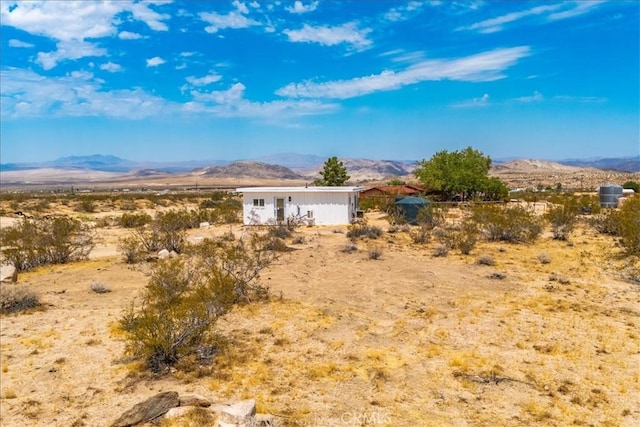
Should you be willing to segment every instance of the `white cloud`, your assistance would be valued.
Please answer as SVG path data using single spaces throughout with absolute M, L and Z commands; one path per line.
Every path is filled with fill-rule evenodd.
M 596 0 L 587 1 L 575 2 L 574 7 L 564 11 L 550 14 L 547 18 L 550 21 L 555 21 L 570 18 L 584 14 L 589 12 L 593 8 L 598 6 L 605 2 L 602 0 L 600 1 Z
M 146 60 L 147 67 L 155 67 L 163 64 L 167 62 L 163 59 L 157 56 Z
M 489 105 L 489 101 L 490 99 L 489 95 L 485 93 L 480 97 L 454 104 L 453 103 L 453 107 L 460 108 L 470 108 L 485 107 Z
M 229 28 L 232 29 L 240 29 L 252 26 L 260 25 L 260 23 L 243 15 L 242 9 L 243 10 L 247 8 L 242 4 L 245 7 L 238 10 L 232 11 L 227 14 L 220 14 L 213 12 L 203 12 L 199 14 L 200 18 L 211 25 L 205 27 L 205 31 L 209 33 L 215 33 L 220 30 Z
M 534 91 L 534 92 L 531 96 L 527 96 L 519 97 L 512 100 L 514 101 L 524 103 L 540 102 L 544 100 L 544 99 L 543 95 L 539 92 L 538 91 Z
M 318 43 L 327 46 L 331 46 L 344 43 L 352 45 L 357 48 L 364 48 L 371 45 L 371 41 L 366 38 L 366 35 L 371 32 L 371 29 L 358 29 L 353 22 L 334 27 L 322 26 L 314 27 L 305 23 L 302 29 L 298 30 L 291 30 L 287 29 L 283 31 L 288 37 L 291 42 L 307 42 Z
M 254 8 L 260 8 L 260 4 L 256 1 L 252 1 L 250 4 L 251 7 Z
M 140 89 L 104 91 L 101 86 L 101 81 L 94 79 L 91 73 L 77 72 L 61 77 L 44 77 L 30 70 L 10 69 L 0 71 L 0 78 L 3 83 L 1 113 L 2 119 L 12 119 L 28 117 L 59 117 L 102 116 L 127 119 L 134 119 L 157 115 L 173 107 L 163 99 L 148 94 Z
M 243 14 L 245 14 L 249 13 L 249 11 L 245 4 L 237 0 L 233 0 L 232 4 L 236 9 L 239 12 Z
M 317 9 L 319 2 L 317 1 L 313 1 L 306 5 L 305 6 L 302 2 L 298 0 L 294 2 L 293 6 L 288 6 L 284 9 L 291 13 L 300 14 L 311 12 Z
M 414 14 L 422 9 L 423 3 L 419 1 L 409 1 L 408 3 L 402 6 L 392 8 L 384 14 L 384 18 L 388 21 L 395 22 L 403 21 L 411 18 Z
M 513 12 L 497 17 L 478 22 L 469 26 L 458 27 L 456 30 L 466 30 L 477 31 L 481 33 L 494 33 L 504 30 L 504 25 L 518 21 L 528 17 L 537 16 L 544 17 L 547 22 L 565 19 L 585 14 L 595 7 L 599 6 L 604 1 L 600 0 L 593 0 L 591 1 L 575 1 L 541 5 L 525 10 L 517 12 Z
M 514 12 L 494 18 L 488 19 L 471 25 L 466 27 L 460 27 L 456 30 L 466 30 L 477 31 L 483 33 L 491 33 L 500 31 L 503 29 L 503 25 L 509 23 L 531 16 L 545 14 L 557 10 L 563 6 L 560 4 L 555 4 L 553 5 L 547 5 L 539 6 L 526 10 L 518 12 Z
M 589 104 L 598 104 L 607 102 L 608 98 L 604 97 L 586 96 L 577 96 L 559 95 L 552 98 L 555 100 L 565 102 L 573 102 Z
M 377 74 L 350 79 L 318 83 L 309 81 L 301 83 L 291 83 L 277 90 L 276 94 L 287 97 L 296 98 L 317 98 L 346 99 L 366 95 L 371 93 L 398 89 L 404 86 L 426 81 L 451 80 L 474 82 L 492 81 L 504 78 L 502 71 L 514 65 L 521 59 L 530 55 L 530 48 L 525 46 L 511 48 L 499 49 L 457 59 L 429 60 L 422 61 L 399 72 L 387 71 Z
M 67 60 L 73 60 L 85 57 L 93 56 L 98 57 L 104 56 L 108 53 L 106 49 L 98 47 L 96 44 L 82 41 L 72 40 L 68 41 L 61 41 L 56 44 L 57 50 L 50 52 L 39 52 L 37 55 L 36 62 L 40 64 L 44 70 L 48 70 L 54 68 L 60 61 Z
M 25 42 L 15 39 L 10 39 L 8 43 L 9 47 L 20 48 L 29 48 L 34 47 L 34 45 L 30 43 Z
M 219 81 L 223 77 L 217 74 L 213 73 L 199 78 L 191 76 L 186 78 L 187 82 L 188 82 L 195 86 L 203 86 Z
M 330 113 L 340 108 L 337 104 L 312 101 L 283 100 L 268 102 L 254 102 L 244 99 L 245 86 L 241 83 L 236 83 L 227 90 L 221 91 L 204 92 L 192 91 L 193 101 L 186 103 L 183 108 L 185 112 L 210 114 L 220 117 L 249 117 L 280 121 L 288 118 Z
M 119 38 L 125 40 L 131 40 L 140 39 L 144 37 L 140 34 L 127 31 L 121 31 L 118 35 Z
M 162 21 L 169 18 L 169 15 L 159 14 L 150 7 L 159 2 L 135 2 L 58 1 L 33 1 L 6 1 L 0 2 L 0 20 L 3 25 L 11 26 L 35 35 L 47 37 L 58 42 L 58 52 L 40 52 L 37 60 L 46 70 L 54 67 L 63 59 L 78 59 L 84 56 L 96 56 L 96 49 L 93 43 L 85 42 L 85 40 L 115 36 L 120 21 L 119 15 L 126 12 L 130 12 L 134 19 L 146 23 L 152 30 L 163 31 L 169 29 Z M 75 44 L 75 48 L 69 49 L 59 49 L 70 46 Z M 86 51 L 85 55 L 79 54 Z
M 108 62 L 100 65 L 100 69 L 105 71 L 112 72 L 117 72 L 122 70 L 122 67 L 118 64 L 112 62 Z

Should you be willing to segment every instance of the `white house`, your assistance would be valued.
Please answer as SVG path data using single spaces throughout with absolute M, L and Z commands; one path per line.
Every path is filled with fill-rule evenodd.
M 249 225 L 282 222 L 291 217 L 296 217 L 317 225 L 336 225 L 349 224 L 356 219 L 358 206 L 358 193 L 364 189 L 360 187 L 348 187 L 255 187 L 239 188 L 235 191 L 243 194 L 243 216 L 245 225 Z

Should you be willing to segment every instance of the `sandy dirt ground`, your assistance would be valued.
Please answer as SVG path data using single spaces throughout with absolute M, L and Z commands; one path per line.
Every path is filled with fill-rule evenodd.
M 295 233 L 303 242 L 286 241 L 293 250 L 280 256 L 279 261 L 262 273 L 261 282 L 271 288 L 272 300 L 236 309 L 215 325 L 230 343 L 215 361 L 212 372 L 184 374 L 177 372 L 157 378 L 134 374 L 115 324 L 149 280 L 149 264 L 125 265 L 116 251 L 117 240 L 128 232 L 118 227 L 96 229 L 97 244 L 88 261 L 42 268 L 20 275 L 19 282 L 40 293 L 44 309 L 0 318 L 0 413 L 2 426 L 106 426 L 134 404 L 161 391 L 197 392 L 217 402 L 256 398 L 259 412 L 275 414 L 278 425 L 333 426 L 354 425 L 423 426 L 640 425 L 640 286 L 620 280 L 613 240 L 586 228 L 576 231 L 569 244 L 543 236 L 534 244 L 480 243 L 468 257 L 453 251 L 446 257 L 433 257 L 434 242 L 416 246 L 406 232 L 387 233 L 377 240 L 358 240 L 356 252 L 344 253 L 347 227 L 302 227 Z M 189 231 L 191 241 L 223 234 L 230 226 Z M 104 284 L 111 292 L 99 295 L 89 288 L 94 281 Z M 496 261 L 494 266 L 477 265 L 478 255 L 490 255 Z M 371 214 L 368 222 L 389 229 L 381 214 Z M 380 260 L 369 259 L 370 249 L 381 250 Z M 245 230 L 237 224 L 230 229 L 239 236 Z M 504 280 L 491 278 L 493 273 L 502 273 Z M 551 262 L 540 263 L 541 253 Z

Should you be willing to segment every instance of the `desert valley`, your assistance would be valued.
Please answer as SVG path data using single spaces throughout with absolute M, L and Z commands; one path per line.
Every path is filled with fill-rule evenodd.
M 363 224 L 331 226 L 293 226 L 277 238 L 276 258 L 261 270 L 257 284 L 269 289 L 269 296 L 233 306 L 213 325 L 219 341 L 211 360 L 181 364 L 152 373 L 126 351 L 128 340 L 121 321 L 133 304 L 139 306 L 157 265 L 177 259 L 189 263 L 189 250 L 166 261 L 155 251 L 133 261 L 123 254 L 123 241 L 137 234 L 125 218 L 147 218 L 146 224 L 166 212 L 214 212 L 228 196 L 215 191 L 250 185 L 304 186 L 318 170 L 303 172 L 272 165 L 250 163 L 179 172 L 38 169 L 2 172 L 1 226 L 4 231 L 31 216 L 39 222 L 50 216 L 77 219 L 92 236 L 93 246 L 86 259 L 57 265 L 45 265 L 18 273 L 17 283 L 2 283 L 3 305 L 12 288 L 23 287 L 38 297 L 36 307 L 0 316 L 0 412 L 3 426 L 113 426 L 122 414 L 136 404 L 162 392 L 203 396 L 211 407 L 192 408 L 176 418 L 160 417 L 144 421 L 159 426 L 216 425 L 216 405 L 254 399 L 259 415 L 245 425 L 298 426 L 383 425 L 389 426 L 554 425 L 632 426 L 640 424 L 640 259 L 627 253 L 619 238 L 597 230 L 595 215 L 580 215 L 566 239 L 556 239 L 547 221 L 533 240 L 516 242 L 479 238 L 468 251 L 445 245 L 446 233 L 431 229 L 419 240 L 421 225 L 406 225 L 389 219 L 388 213 L 375 209 L 365 212 Z M 529 160 L 504 162 L 491 170 L 512 188 L 557 188 L 581 190 L 594 196 L 597 185 L 640 180 L 639 172 L 619 172 Z M 186 247 L 210 240 L 237 242 L 253 233 L 268 234 L 279 227 L 243 226 L 237 211 L 234 218 L 218 217 L 183 230 Z M 542 191 L 536 201 L 520 199 L 511 203 L 529 209 L 541 222 L 553 206 Z M 352 173 L 355 184 L 366 186 L 387 182 L 389 176 L 365 167 Z M 470 216 L 467 206 L 452 205 L 443 210 L 442 231 Z M 394 176 L 412 180 L 409 170 Z M 364 226 L 376 233 L 354 233 Z

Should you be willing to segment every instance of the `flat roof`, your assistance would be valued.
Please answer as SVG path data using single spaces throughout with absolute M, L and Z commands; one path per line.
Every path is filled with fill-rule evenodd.
M 237 188 L 235 192 L 248 193 L 268 192 L 283 193 L 292 193 L 296 192 L 301 193 L 340 192 L 359 192 L 365 189 L 364 187 L 354 186 L 310 186 L 308 187 L 251 187 Z

